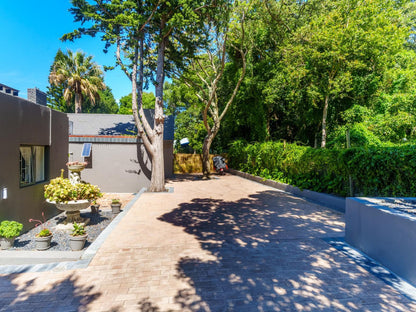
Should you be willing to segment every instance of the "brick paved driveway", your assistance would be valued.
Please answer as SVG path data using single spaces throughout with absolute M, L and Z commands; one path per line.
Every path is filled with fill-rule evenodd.
M 416 311 L 416 304 L 405 298 L 392 288 L 357 265 L 350 259 L 330 246 L 322 238 L 344 236 L 344 215 L 280 192 L 268 187 L 233 176 L 224 176 L 209 181 L 180 178 L 168 184 L 174 187 L 174 193 L 154 194 L 146 193 L 139 199 L 102 246 L 88 268 L 70 271 L 15 274 L 0 276 L 0 311 L 169 311 L 395 311 Z

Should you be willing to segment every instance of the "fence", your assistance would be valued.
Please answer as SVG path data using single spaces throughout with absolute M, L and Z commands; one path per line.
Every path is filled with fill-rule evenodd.
M 178 174 L 183 173 L 202 173 L 202 154 L 190 154 L 176 153 L 178 154 L 174 154 L 174 173 Z M 214 171 L 212 158 L 218 155 L 210 155 L 211 172 L 216 172 Z M 221 156 L 225 157 L 224 155 Z

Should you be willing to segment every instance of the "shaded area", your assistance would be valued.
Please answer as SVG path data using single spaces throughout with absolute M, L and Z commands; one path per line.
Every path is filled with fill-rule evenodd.
M 36 278 L 27 281 L 22 285 L 21 280 L 18 287 L 14 284 L 14 280 L 19 275 L 11 275 L 6 277 L 4 276 L 0 277 L 0 311 L 42 311 L 46 312 L 65 311 L 77 311 L 79 312 L 88 311 L 88 304 L 102 295 L 101 292 L 95 291 L 93 286 L 78 286 L 78 278 L 75 276 L 68 277 L 61 281 L 45 285 L 41 285 L 43 290 L 37 290 L 40 286 L 37 282 Z
M 99 132 L 97 133 L 100 135 L 130 135 L 134 136 L 137 135 L 137 129 L 134 123 L 132 122 L 128 122 L 122 123 L 124 122 L 118 122 L 120 123 L 115 123 L 114 127 L 108 128 L 100 128 Z
M 322 238 L 342 236 L 344 223 L 340 214 L 277 191 L 265 191 L 234 202 L 208 198 L 195 198 L 191 202 L 182 204 L 176 209 L 159 217 L 159 220 L 178 226 L 198 240 L 202 248 L 216 257 L 216 261 L 206 261 L 197 258 L 183 257 L 177 265 L 178 278 L 189 283 L 189 288 L 178 291 L 174 301 L 181 306 L 182 311 L 364 311 L 405 311 L 407 307 L 397 302 L 408 303 L 407 299 L 393 292 L 391 288 L 374 278 L 327 244 Z

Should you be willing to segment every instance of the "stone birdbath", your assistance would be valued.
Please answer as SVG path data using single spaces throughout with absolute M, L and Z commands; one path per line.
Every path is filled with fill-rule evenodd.
M 82 218 L 80 215 L 80 210 L 88 208 L 92 202 L 89 200 L 83 200 L 69 201 L 65 203 L 58 203 L 46 200 L 50 203 L 55 204 L 57 208 L 65 212 L 66 214 L 66 218 L 64 222 L 65 224 L 77 222 L 75 223 L 82 223 L 85 225 L 89 223 L 90 219 L 88 218 Z M 87 163 L 83 162 L 69 162 L 66 164 L 69 170 L 69 179 L 71 184 L 74 185 L 81 183 L 81 171 L 85 169 Z

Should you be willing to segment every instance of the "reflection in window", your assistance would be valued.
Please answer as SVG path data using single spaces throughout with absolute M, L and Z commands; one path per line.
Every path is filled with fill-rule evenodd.
M 20 186 L 24 186 L 34 184 L 45 180 L 45 146 L 20 146 Z

